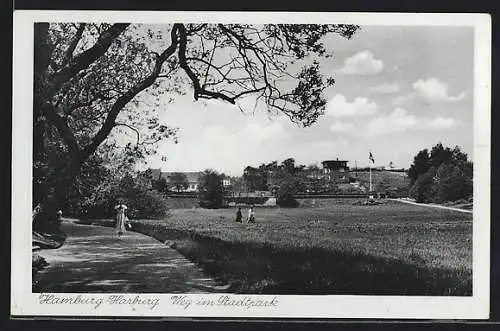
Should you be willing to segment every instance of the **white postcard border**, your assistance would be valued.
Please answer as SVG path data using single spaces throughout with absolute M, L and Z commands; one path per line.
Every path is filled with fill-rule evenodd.
M 38 11 L 25 10 L 14 12 L 13 104 L 12 183 L 12 214 L 11 315 L 51 316 L 133 316 L 156 317 L 174 316 L 197 317 L 246 317 L 303 318 L 385 318 L 408 319 L 484 319 L 489 317 L 490 209 L 490 173 L 491 21 L 489 15 L 484 14 L 338 13 L 297 13 L 187 12 L 77 11 Z M 63 21 L 139 22 L 144 23 L 204 22 L 290 23 L 344 23 L 364 25 L 473 26 L 475 30 L 474 121 L 474 204 L 473 227 L 473 295 L 469 297 L 371 296 L 326 295 L 322 296 L 288 295 L 271 296 L 257 295 L 227 295 L 237 299 L 264 300 L 276 298 L 277 305 L 270 307 L 257 307 L 213 306 L 193 305 L 187 309 L 178 305 L 172 305 L 173 294 L 120 294 L 123 298 L 131 300 L 160 300 L 153 309 L 146 304 L 108 304 L 111 294 L 53 294 L 60 297 L 73 298 L 93 298 L 104 302 L 97 308 L 91 304 L 70 304 L 44 303 L 39 294 L 31 293 L 31 211 L 32 143 L 33 22 L 59 22 Z M 224 294 L 190 294 L 185 296 L 195 302 L 201 298 L 219 299 Z

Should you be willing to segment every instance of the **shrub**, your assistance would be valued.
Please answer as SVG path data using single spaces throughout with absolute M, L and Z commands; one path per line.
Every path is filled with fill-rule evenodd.
M 200 178 L 199 191 L 199 203 L 201 207 L 214 209 L 217 208 L 221 208 L 223 205 L 224 191 L 223 182 L 224 175 L 220 174 L 216 171 L 212 170 L 205 170 L 202 174 Z
M 424 175 L 420 175 L 412 187 L 410 191 L 410 196 L 414 198 L 417 202 L 421 203 L 432 202 L 435 196 L 434 178 L 435 169 L 431 167 Z
M 439 180 L 436 186 L 436 202 L 456 201 L 457 200 L 467 198 L 472 194 L 473 187 L 472 178 L 464 175 L 464 172 L 459 165 L 455 165 L 444 163 L 438 169 Z
M 114 208 L 120 198 L 128 208 L 127 215 L 130 218 L 154 218 L 163 217 L 168 214 L 168 210 L 167 203 L 161 193 L 156 190 L 149 187 L 148 183 L 140 178 L 130 176 L 126 176 L 119 181 L 113 184 L 110 189 L 97 197 L 92 201 L 87 201 L 82 209 L 81 213 L 83 217 L 90 218 L 114 217 L 116 212 Z
M 164 199 L 162 194 L 154 190 L 142 192 L 136 196 L 134 200 L 129 200 L 128 203 L 129 209 L 127 214 L 129 218 L 152 218 L 163 217 L 168 214 L 168 210 L 166 202 Z

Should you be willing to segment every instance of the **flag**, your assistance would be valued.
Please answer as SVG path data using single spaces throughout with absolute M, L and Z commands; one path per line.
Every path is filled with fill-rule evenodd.
M 369 160 L 373 163 L 374 163 L 374 159 L 372 154 L 373 153 L 369 152 Z

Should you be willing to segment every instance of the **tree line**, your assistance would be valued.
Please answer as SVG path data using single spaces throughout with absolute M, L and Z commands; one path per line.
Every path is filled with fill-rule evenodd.
M 417 153 L 408 172 L 408 176 L 410 179 L 410 196 L 416 199 L 417 202 L 430 202 L 441 203 L 451 201 L 456 201 L 461 199 L 468 200 L 472 199 L 473 189 L 473 163 L 469 160 L 467 155 L 457 145 L 453 148 L 445 147 L 439 142 L 431 150 L 423 149 Z

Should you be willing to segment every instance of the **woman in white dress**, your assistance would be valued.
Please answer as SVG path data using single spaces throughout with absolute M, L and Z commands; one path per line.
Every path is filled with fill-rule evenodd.
M 127 208 L 126 204 L 120 203 L 116 206 L 115 207 L 116 212 L 117 210 L 116 221 L 116 229 L 118 237 L 119 237 L 126 232 L 126 226 L 125 228 L 126 222 L 126 217 L 125 212 Z

